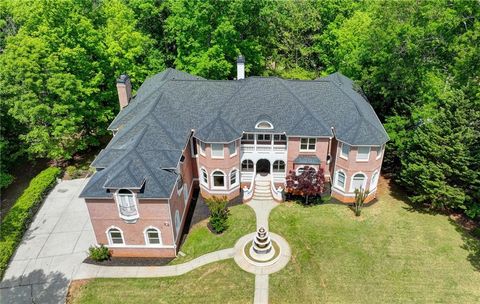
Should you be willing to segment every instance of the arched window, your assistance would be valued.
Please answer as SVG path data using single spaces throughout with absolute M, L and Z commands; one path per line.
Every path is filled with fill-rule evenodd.
M 238 181 L 237 174 L 238 176 L 238 171 L 237 169 L 233 169 L 230 173 L 230 187 L 236 186 Z
M 219 171 L 215 171 L 212 173 L 213 181 L 213 187 L 225 187 L 225 175 L 223 172 Z
M 358 173 L 354 175 L 353 175 L 351 183 L 351 191 L 353 191 L 356 189 L 365 189 L 365 185 L 366 179 L 365 175 L 362 173 Z
M 107 232 L 108 240 L 110 245 L 123 245 L 124 243 L 123 234 L 121 230 L 115 227 L 110 227 Z
M 146 244 L 157 245 L 161 245 L 162 243 L 160 230 L 154 227 L 150 227 L 145 230 L 145 240 Z
M 285 162 L 281 160 L 278 160 L 273 163 L 273 172 L 283 172 L 281 173 L 285 172 Z
M 253 161 L 251 160 L 244 160 L 242 163 L 242 171 L 247 172 L 253 172 L 254 166 Z
M 370 190 L 376 189 L 378 181 L 378 171 L 375 171 L 372 176 L 370 184 Z
M 345 185 L 346 177 L 345 173 L 341 171 L 337 171 L 336 176 L 335 184 L 337 188 L 339 188 L 343 190 L 345 189 Z
M 137 209 L 135 195 L 129 190 L 125 189 L 121 189 L 116 193 L 119 212 L 121 217 L 127 219 L 133 219 L 138 217 L 138 211 Z
M 182 176 L 179 173 L 177 181 L 177 191 L 178 195 L 181 195 L 183 186 L 184 185 Z
M 179 210 L 176 210 L 175 215 L 175 224 L 176 234 L 178 237 L 179 229 L 180 231 L 181 220 Z
M 207 169 L 202 168 L 201 171 L 201 182 L 206 186 L 208 186 L 208 174 L 206 170 Z
M 257 129 L 273 129 L 273 125 L 270 122 L 266 121 L 261 121 L 257 123 L 255 127 Z

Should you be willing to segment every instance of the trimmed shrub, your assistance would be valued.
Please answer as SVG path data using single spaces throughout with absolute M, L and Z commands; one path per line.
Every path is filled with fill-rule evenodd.
M 210 226 L 215 233 L 221 233 L 228 229 L 228 224 L 227 222 L 229 214 L 229 211 L 227 207 L 228 201 L 226 196 L 220 197 L 212 196 L 214 197 L 204 200 L 209 208 L 211 215 L 209 221 Z
M 99 261 L 109 260 L 111 256 L 111 253 L 109 249 L 102 244 L 99 246 L 93 246 L 89 247 L 89 256 L 92 260 Z
M 21 240 L 24 232 L 30 223 L 45 195 L 56 183 L 56 179 L 59 175 L 61 170 L 55 167 L 50 167 L 40 173 L 32 179 L 29 185 L 20 197 L 5 216 L 0 226 L 0 278 L 2 277 L 10 259 L 14 252 L 18 244 Z

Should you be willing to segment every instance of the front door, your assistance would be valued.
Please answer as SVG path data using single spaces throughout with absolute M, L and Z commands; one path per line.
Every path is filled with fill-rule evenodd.
M 256 171 L 257 173 L 262 175 L 263 176 L 268 175 L 270 172 L 270 161 L 269 161 L 266 159 L 261 159 L 257 161 L 256 166 Z

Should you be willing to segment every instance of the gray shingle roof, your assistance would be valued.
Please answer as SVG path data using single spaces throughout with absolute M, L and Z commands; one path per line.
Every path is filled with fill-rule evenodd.
M 305 155 L 306 156 L 298 156 L 294 161 L 295 164 L 310 165 L 319 165 L 321 162 L 319 158 L 317 156 L 313 155 L 309 156 Z
M 359 93 L 350 79 L 338 73 L 312 81 L 285 80 L 274 77 L 250 77 L 242 80 L 232 81 L 207 80 L 168 68 L 163 72 L 148 78 L 139 89 L 129 105 L 122 110 L 108 128 L 118 131 L 106 148 L 101 152 L 92 164 L 95 168 L 103 169 L 94 174 L 82 193 L 81 197 L 111 197 L 106 188 L 142 186 L 139 197 L 168 197 L 176 179 L 176 175 L 163 169 L 176 167 L 182 151 L 193 129 L 195 137 L 207 142 L 230 142 L 240 137 L 243 132 L 256 131 L 255 126 L 260 120 L 267 120 L 273 124 L 274 129 L 265 132 L 284 132 L 289 136 L 332 136 L 332 126 L 338 140 L 353 145 L 383 145 L 389 138 L 373 109 L 364 97 Z

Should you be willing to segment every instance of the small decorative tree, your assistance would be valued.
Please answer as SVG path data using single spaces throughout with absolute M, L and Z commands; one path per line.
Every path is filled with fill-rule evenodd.
M 360 216 L 361 214 L 361 210 L 363 207 L 365 200 L 368 197 L 369 193 L 369 189 L 365 190 L 362 188 L 358 189 L 357 187 L 354 192 L 355 193 L 354 210 L 356 216 Z
M 209 209 L 211 214 L 210 216 L 209 223 L 212 229 L 215 233 L 219 234 L 225 231 L 228 227 L 227 221 L 229 215 L 229 211 L 227 207 L 228 201 L 226 196 L 220 197 L 214 196 L 205 200 L 205 201 Z
M 309 197 L 321 195 L 325 189 L 325 181 L 324 170 L 320 167 L 317 171 L 314 167 L 305 166 L 303 172 L 299 174 L 293 171 L 290 171 L 286 179 L 286 192 L 295 195 L 299 195 L 305 197 L 305 204 L 309 204 Z

